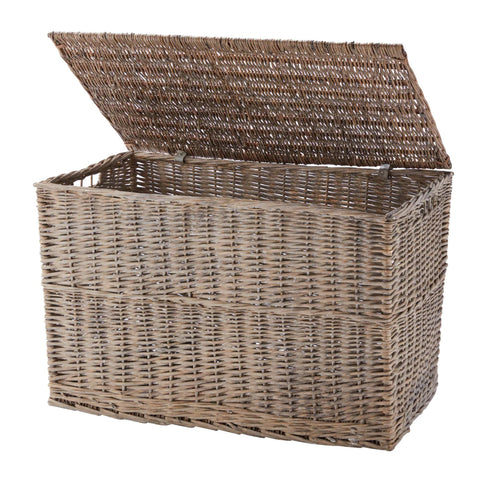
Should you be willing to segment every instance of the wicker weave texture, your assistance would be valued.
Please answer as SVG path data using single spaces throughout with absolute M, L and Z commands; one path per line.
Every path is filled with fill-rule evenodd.
M 208 427 L 255 435 L 311 442 L 392 449 L 430 400 L 436 388 L 440 320 L 446 257 L 451 174 L 446 172 L 394 170 L 387 179 L 368 169 L 262 164 L 190 158 L 180 165 L 170 156 L 125 152 L 85 169 L 37 183 L 47 324 L 51 404 L 141 421 Z
M 312 42 L 218 39 L 137 35 L 52 33 L 51 37 L 65 60 L 100 109 L 131 150 L 173 153 L 181 149 L 193 156 L 284 163 L 372 166 L 388 163 L 396 167 L 423 168 L 450 168 L 450 163 L 426 101 L 411 69 L 401 45 L 343 44 Z

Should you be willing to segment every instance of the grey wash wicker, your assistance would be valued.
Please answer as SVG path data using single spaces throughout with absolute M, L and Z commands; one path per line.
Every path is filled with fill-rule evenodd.
M 130 150 L 86 168 L 37 183 L 47 328 L 51 404 L 136 421 L 199 426 L 247 434 L 320 443 L 392 449 L 431 399 L 437 384 L 437 365 L 451 187 L 450 163 L 427 104 L 411 70 L 402 46 L 100 34 L 50 34 L 60 53 Z

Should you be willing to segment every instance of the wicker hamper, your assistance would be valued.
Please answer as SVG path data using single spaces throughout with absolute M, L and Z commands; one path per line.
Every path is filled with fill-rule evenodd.
M 400 45 L 359 44 L 191 38 L 137 35 L 54 33 L 50 37 L 89 94 L 130 150 L 86 168 L 37 183 L 46 314 L 51 404 L 136 421 L 204 427 L 254 435 L 319 443 L 392 449 L 432 398 L 437 384 L 437 366 L 451 188 L 450 164 L 427 104 Z

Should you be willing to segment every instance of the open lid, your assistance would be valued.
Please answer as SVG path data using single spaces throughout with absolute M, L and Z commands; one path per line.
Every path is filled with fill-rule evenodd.
M 362 44 L 205 38 L 120 34 L 50 33 L 51 37 L 66 62 L 130 150 L 173 153 L 182 150 L 193 156 L 270 162 L 374 166 L 386 164 L 396 167 L 431 168 L 450 168 L 450 163 L 427 103 L 408 63 L 404 48 L 400 45 Z

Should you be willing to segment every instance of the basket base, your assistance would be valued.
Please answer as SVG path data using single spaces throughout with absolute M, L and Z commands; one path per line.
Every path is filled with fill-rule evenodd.
M 145 412 L 146 406 L 141 402 L 130 400 L 122 400 L 122 408 L 108 407 L 85 397 L 63 395 L 59 397 L 51 396 L 48 401 L 49 405 L 97 415 L 103 415 L 118 419 L 125 419 L 143 423 L 153 423 L 161 425 L 167 425 L 171 424 L 189 427 L 199 427 L 265 438 L 265 437 L 283 440 L 292 440 L 323 445 L 331 445 L 355 447 L 364 447 L 392 451 L 409 429 L 404 431 L 392 441 L 374 441 L 365 439 L 367 433 L 372 431 L 373 426 L 364 425 L 344 424 L 287 418 L 253 412 L 242 409 L 233 409 L 216 405 L 214 410 L 211 405 L 175 403 L 155 407 L 148 406 L 150 413 Z M 433 391 L 431 396 L 415 417 L 419 415 L 428 404 L 434 393 Z

